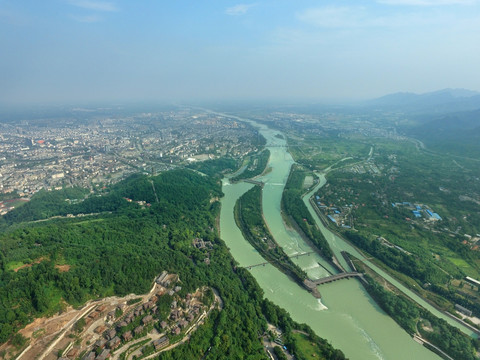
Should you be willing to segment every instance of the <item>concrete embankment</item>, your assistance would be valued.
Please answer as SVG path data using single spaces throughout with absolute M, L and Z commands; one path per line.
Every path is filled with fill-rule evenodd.
M 314 282 L 309 279 L 305 279 L 303 283 L 307 290 L 311 292 L 311 293 L 315 298 L 320 299 L 321 297 L 321 295 L 317 288 L 317 286 Z

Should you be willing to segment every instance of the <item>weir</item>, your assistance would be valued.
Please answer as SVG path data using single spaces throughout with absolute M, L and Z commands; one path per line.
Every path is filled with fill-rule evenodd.
M 263 188 L 265 184 L 263 182 L 249 179 L 246 179 L 242 181 L 245 181 L 243 182 L 254 184 L 254 185 L 258 185 L 262 187 Z
M 304 279 L 304 285 L 312 294 L 316 298 L 321 298 L 321 295 L 317 287 L 319 285 L 325 284 L 343 279 L 348 279 L 352 277 L 357 277 L 365 281 L 362 273 L 356 272 L 344 272 L 315 280 L 309 279 Z
M 315 298 L 321 298 L 321 295 L 316 286 L 329 283 L 343 279 L 348 279 L 353 277 L 357 277 L 364 281 L 363 274 L 356 271 L 356 270 L 352 262 L 351 265 L 355 270 L 352 272 L 342 272 L 337 274 L 333 274 L 324 267 L 331 275 L 329 276 L 318 279 L 305 279 L 303 283 L 306 288 L 310 291 Z M 271 262 L 266 261 L 244 267 L 249 270 L 256 267 L 265 266 Z M 316 252 L 312 251 L 303 253 L 290 256 L 289 258 L 298 258 L 302 256 L 307 256 Z M 345 253 L 341 255 L 343 255 L 349 260 Z M 323 267 L 320 263 L 319 265 Z

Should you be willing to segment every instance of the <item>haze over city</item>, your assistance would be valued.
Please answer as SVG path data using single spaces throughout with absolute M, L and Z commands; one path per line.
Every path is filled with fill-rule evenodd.
M 245 2 L 227 1 L 119 1 L 69 0 L 23 1 L 1 0 L 0 5 L 0 102 L 6 104 L 104 101 L 247 99 L 366 99 L 400 91 L 421 93 L 449 87 L 479 90 L 480 36 L 480 2 L 475 0 L 407 0 L 294 2 L 279 0 Z

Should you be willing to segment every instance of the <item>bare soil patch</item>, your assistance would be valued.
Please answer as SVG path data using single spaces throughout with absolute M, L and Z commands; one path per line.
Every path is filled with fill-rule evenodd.
M 30 267 L 41 262 L 47 258 L 44 257 L 40 257 L 40 258 L 36 260 L 29 264 L 25 264 L 13 269 L 14 272 L 18 272 L 21 269 Z
M 63 265 L 55 265 L 55 268 L 59 270 L 59 272 L 68 272 L 70 270 L 71 266 L 67 264 Z

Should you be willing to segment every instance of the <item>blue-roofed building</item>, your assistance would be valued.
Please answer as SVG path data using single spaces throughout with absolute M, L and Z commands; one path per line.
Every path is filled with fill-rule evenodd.
M 421 206 L 420 205 L 416 205 L 416 208 L 417 210 L 421 210 Z
M 396 207 L 396 204 L 395 203 L 391 203 L 392 207 Z
M 434 218 L 437 220 L 442 220 L 442 219 L 437 213 L 433 213 L 432 216 Z
M 429 216 L 432 217 L 433 217 L 433 213 L 429 210 L 427 209 L 426 211 Z
M 338 222 L 334 219 L 336 218 L 334 218 L 330 215 L 328 215 L 328 217 L 332 222 L 336 223 Z
M 421 217 L 421 213 L 417 210 L 416 210 L 412 211 L 412 212 L 416 218 L 420 218 Z

